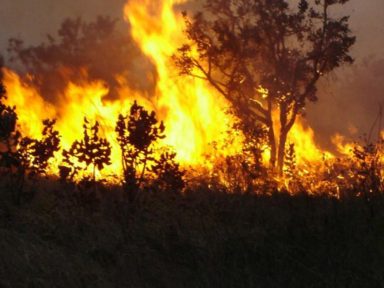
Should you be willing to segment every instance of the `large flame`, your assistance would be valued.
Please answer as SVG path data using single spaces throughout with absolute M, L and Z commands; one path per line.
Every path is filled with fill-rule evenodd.
M 206 82 L 188 77 L 181 77 L 173 63 L 171 57 L 183 41 L 182 29 L 183 19 L 174 13 L 173 6 L 183 1 L 129 1 L 125 8 L 126 19 L 131 23 L 133 37 L 145 55 L 150 58 L 155 65 L 158 77 L 155 89 L 154 95 L 144 95 L 130 89 L 125 83 L 129 83 L 129 79 L 121 79 L 121 75 L 115 75 L 121 84 L 119 91 L 119 99 L 107 100 L 109 91 L 108 87 L 101 81 L 89 81 L 84 74 L 81 84 L 68 83 L 67 87 L 54 104 L 46 101 L 38 93 L 36 89 L 23 82 L 17 74 L 9 70 L 4 71 L 4 80 L 9 96 L 8 103 L 17 107 L 20 129 L 23 135 L 39 139 L 42 128 L 42 120 L 48 118 L 57 118 L 57 127 L 62 137 L 62 147 L 67 150 L 75 140 L 82 138 L 83 129 L 82 124 L 84 117 L 91 121 L 100 121 L 103 135 L 112 143 L 112 165 L 106 169 L 105 174 L 119 174 L 121 170 L 121 162 L 119 149 L 114 130 L 119 113 L 126 114 L 135 99 L 148 109 L 156 111 L 158 119 L 163 120 L 166 127 L 166 137 L 163 141 L 163 145 L 171 146 L 177 153 L 177 160 L 183 164 L 190 165 L 207 165 L 205 154 L 209 151 L 211 142 L 225 142 L 226 133 L 233 124 L 234 118 L 226 113 L 229 106 L 225 99 L 207 86 Z M 224 155 L 240 151 L 240 142 L 227 146 L 220 154 Z M 60 161 L 59 155 L 56 162 Z
M 23 135 L 39 139 L 42 129 L 42 120 L 48 118 L 57 119 L 57 129 L 61 133 L 62 147 L 67 150 L 75 140 L 82 138 L 83 130 L 82 123 L 85 116 L 91 122 L 100 121 L 102 135 L 110 141 L 112 146 L 112 165 L 103 171 L 103 176 L 121 174 L 121 162 L 119 148 L 114 130 L 119 113 L 126 114 L 135 99 L 148 110 L 155 110 L 159 119 L 164 121 L 166 128 L 166 137 L 161 145 L 171 146 L 177 152 L 177 160 L 185 165 L 210 168 L 217 157 L 241 153 L 242 143 L 241 133 L 232 129 L 236 119 L 226 112 L 230 106 L 228 102 L 204 81 L 186 76 L 180 76 L 177 69 L 170 58 L 185 40 L 183 33 L 184 22 L 181 13 L 175 13 L 175 5 L 183 4 L 186 0 L 131 0 L 125 5 L 124 14 L 131 27 L 131 34 L 144 54 L 153 62 L 157 73 L 156 84 L 153 95 L 147 95 L 129 88 L 129 80 L 120 75 L 114 75 L 119 83 L 119 97 L 112 100 L 108 98 L 109 88 L 101 81 L 89 80 L 85 72 L 82 81 L 69 82 L 66 88 L 53 103 L 45 100 L 35 88 L 23 82 L 17 74 L 9 70 L 4 69 L 4 82 L 8 92 L 8 104 L 16 106 L 19 119 L 19 128 Z M 298 119 L 287 138 L 287 144 L 294 144 L 297 165 L 303 167 L 301 176 L 306 177 L 323 165 L 325 160 L 336 158 L 332 154 L 319 148 L 315 142 L 313 129 L 304 125 L 304 119 Z M 340 136 L 335 136 L 333 140 L 339 152 L 344 155 L 351 156 L 353 144 L 349 144 Z M 52 166 L 52 173 L 57 173 L 57 165 L 62 160 L 59 153 Z M 219 151 L 211 149 L 213 142 L 218 144 Z M 260 93 L 267 93 L 260 87 Z M 232 134 L 228 140 L 228 130 Z
M 156 89 L 156 106 L 158 110 L 166 112 L 161 117 L 166 120 L 167 132 L 166 143 L 176 148 L 180 160 L 193 164 L 200 163 L 205 159 L 201 157 L 207 150 L 207 144 L 213 141 L 222 141 L 226 131 L 233 120 L 225 112 L 228 105 L 224 98 L 213 90 L 209 88 L 205 82 L 189 77 L 181 77 L 172 62 L 171 57 L 185 40 L 183 33 L 183 18 L 174 12 L 174 5 L 186 2 L 185 0 L 166 0 L 162 1 L 144 0 L 129 1 L 125 8 L 125 16 L 132 26 L 132 35 L 143 51 L 155 63 L 159 78 Z

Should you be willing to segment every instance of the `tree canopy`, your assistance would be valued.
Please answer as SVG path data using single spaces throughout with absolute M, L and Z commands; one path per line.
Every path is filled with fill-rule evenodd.
M 90 79 L 100 79 L 106 82 L 112 89 L 119 84 L 116 75 L 123 75 L 129 82 L 133 89 L 144 90 L 151 89 L 153 84 L 147 78 L 141 76 L 149 71 L 155 73 L 151 64 L 140 51 L 127 31 L 122 31 L 118 26 L 118 21 L 106 16 L 99 16 L 93 21 L 87 22 L 80 18 L 69 18 L 64 20 L 56 35 L 47 35 L 46 41 L 36 46 L 26 46 L 22 39 L 10 38 L 8 49 L 11 63 L 18 64 L 28 73 L 32 75 L 29 79 L 39 88 L 45 97 L 53 97 L 59 91 L 66 87 L 68 81 L 75 82 L 83 78 L 84 70 Z
M 267 127 L 269 143 L 271 151 L 271 164 L 278 167 L 281 173 L 283 167 L 287 136 L 298 116 L 304 109 L 308 101 L 317 101 L 317 82 L 324 75 L 345 63 L 354 61 L 348 52 L 356 40 L 349 30 L 349 16 L 336 17 L 333 8 L 345 4 L 349 0 L 316 0 L 312 1 L 302 0 L 295 7 L 285 0 L 207 0 L 202 11 L 190 18 L 185 14 L 187 40 L 179 49 L 174 58 L 182 74 L 190 75 L 206 80 L 232 103 L 235 114 L 243 121 L 245 127 L 255 127 L 258 123 Z

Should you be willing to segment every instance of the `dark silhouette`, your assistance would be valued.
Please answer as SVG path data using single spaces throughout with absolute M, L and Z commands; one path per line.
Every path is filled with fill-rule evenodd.
M 213 0 L 205 2 L 204 11 L 196 14 L 191 20 L 185 16 L 187 41 L 173 58 L 182 73 L 206 80 L 232 103 L 236 115 L 248 126 L 254 126 L 258 123 L 265 125 L 268 131 L 268 140 L 271 151 L 270 164 L 278 167 L 279 174 L 283 172 L 285 150 L 287 137 L 298 115 L 302 114 L 307 101 L 317 101 L 316 84 L 321 77 L 343 64 L 353 62 L 348 50 L 355 43 L 355 37 L 351 36 L 347 16 L 336 18 L 332 16 L 332 8 L 345 4 L 349 0 L 322 0 L 312 2 L 301 0 L 296 8 L 290 6 L 288 1 Z M 276 124 L 281 128 L 276 132 Z
M 120 114 L 116 126 L 117 139 L 122 153 L 122 162 L 124 177 L 124 190 L 134 193 L 140 186 L 144 179 L 148 162 L 154 161 L 154 145 L 159 139 L 163 139 L 165 137 L 164 133 L 165 127 L 162 121 L 159 124 L 154 111 L 150 113 L 147 111 L 135 101 L 130 110 L 130 114 L 126 116 Z
M 26 177 L 33 178 L 42 175 L 47 175 L 49 162 L 54 156 L 55 152 L 59 151 L 60 147 L 60 140 L 58 131 L 54 130 L 55 120 L 43 120 L 44 128 L 42 132 L 43 136 L 42 140 L 33 139 L 29 137 L 22 137 L 21 133 L 17 130 L 17 120 L 16 107 L 7 106 L 3 102 L 7 97 L 5 88 L 2 82 L 2 74 L 0 74 L 0 166 L 3 172 L 11 177 L 10 186 L 9 190 L 12 190 L 12 199 L 15 204 L 20 205 L 25 194 L 23 190 Z
M 129 80 L 130 88 L 141 90 L 148 90 L 152 88 L 153 82 L 141 76 L 146 73 L 155 73 L 151 64 L 142 54 L 129 35 L 125 30 L 121 31 L 118 26 L 118 21 L 106 16 L 100 16 L 91 22 L 87 22 L 80 18 L 69 18 L 63 21 L 57 35 L 47 35 L 47 41 L 35 46 L 26 46 L 22 39 L 14 38 L 10 39 L 8 49 L 10 56 L 10 62 L 16 67 L 21 66 L 23 71 L 29 74 L 25 81 L 31 81 L 34 86 L 40 89 L 41 94 L 47 99 L 54 100 L 67 85 L 69 81 L 76 83 L 80 83 L 86 78 L 103 80 L 109 85 L 111 97 L 117 92 L 113 89 L 119 85 L 116 75 L 120 75 Z
M 180 193 L 183 189 L 185 187 L 185 183 L 183 178 L 186 172 L 180 169 L 180 165 L 175 161 L 176 153 L 170 151 L 166 151 L 160 154 L 160 158 L 156 159 L 150 170 L 152 171 L 156 178 L 154 184 L 156 188 L 163 192 Z
M 12 134 L 16 132 L 17 115 L 15 111 L 15 107 L 8 106 L 3 101 L 7 99 L 7 95 L 6 89 L 3 83 L 3 75 L 2 66 L 3 62 L 0 56 L 0 140 L 8 149 L 10 144 L 9 141 Z
M 21 165 L 31 175 L 36 175 L 47 174 L 47 169 L 49 164 L 49 160 L 54 157 L 54 154 L 60 150 L 60 139 L 59 132 L 54 129 L 54 126 L 57 120 L 50 120 L 48 119 L 43 121 L 44 129 L 43 127 L 42 136 L 43 136 L 41 140 L 34 139 L 27 137 L 23 137 L 20 142 L 18 146 L 18 153 Z
M 111 156 L 111 148 L 110 144 L 106 139 L 99 136 L 99 124 L 97 121 L 92 127 L 85 117 L 83 127 L 84 131 L 82 140 L 78 140 L 74 142 L 69 150 L 63 150 L 63 165 L 60 166 L 60 174 L 61 178 L 73 180 L 80 170 L 79 163 L 85 164 L 84 170 L 87 170 L 92 164 L 92 177 L 93 183 L 96 183 L 96 170 L 100 171 L 106 166 L 111 164 L 110 154 Z

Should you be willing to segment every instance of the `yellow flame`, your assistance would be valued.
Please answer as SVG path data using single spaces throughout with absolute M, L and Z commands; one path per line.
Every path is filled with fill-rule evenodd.
M 288 143 L 294 143 L 297 162 L 298 165 L 312 163 L 321 163 L 324 159 L 328 159 L 333 157 L 332 153 L 323 150 L 317 145 L 315 139 L 315 134 L 312 128 L 303 126 L 303 120 L 299 118 L 295 124 L 292 128 L 288 136 Z
M 225 142 L 225 133 L 233 123 L 234 119 L 226 113 L 228 104 L 224 98 L 211 89 L 203 81 L 194 79 L 190 77 L 180 77 L 171 57 L 183 41 L 183 18 L 175 14 L 173 6 L 184 1 L 140 1 L 136 0 L 128 2 L 125 8 L 126 19 L 131 23 L 133 37 L 141 49 L 152 61 L 156 66 L 158 78 L 153 96 L 143 95 L 128 88 L 129 80 L 123 78 L 119 75 L 115 75 L 121 85 L 119 92 L 119 99 L 107 100 L 109 89 L 102 81 L 87 81 L 86 70 L 81 71 L 85 79 L 80 84 L 68 83 L 67 88 L 53 104 L 46 101 L 38 94 L 36 89 L 23 82 L 16 73 L 9 70 L 4 70 L 5 76 L 4 80 L 9 96 L 8 103 L 17 106 L 17 112 L 19 116 L 19 127 L 23 135 L 39 139 L 42 128 L 41 120 L 48 118 L 57 118 L 57 127 L 62 137 L 62 147 L 67 150 L 75 140 L 82 138 L 83 129 L 82 125 L 84 117 L 93 122 L 97 120 L 101 123 L 102 136 L 106 137 L 112 144 L 112 165 L 105 170 L 105 174 L 120 174 L 121 168 L 120 152 L 115 133 L 115 126 L 119 113 L 126 114 L 134 100 L 138 100 L 139 104 L 150 110 L 156 110 L 158 119 L 164 121 L 166 128 L 166 137 L 163 141 L 163 145 L 171 146 L 177 152 L 177 160 L 184 164 L 192 165 L 209 166 L 205 155 L 213 141 L 220 142 Z M 240 151 L 240 142 L 231 146 L 220 145 L 227 148 L 220 152 L 226 154 Z M 61 157 L 57 156 L 56 163 L 60 163 Z
M 132 24 L 132 35 L 146 55 L 155 63 L 159 77 L 156 89 L 157 109 L 166 112 L 159 117 L 166 119 L 167 135 L 165 143 L 177 148 L 178 160 L 192 164 L 201 163 L 205 159 L 201 157 L 206 152 L 208 144 L 213 141 L 224 141 L 224 133 L 230 126 L 233 120 L 225 112 L 228 106 L 224 98 L 209 87 L 205 82 L 189 77 L 178 76 L 178 71 L 172 62 L 171 57 L 185 40 L 183 33 L 183 20 L 181 15 L 176 15 L 173 8 L 175 4 L 181 4 L 187 1 L 176 1 L 172 0 L 158 1 L 148 0 L 136 0 L 128 2 L 125 8 L 126 19 Z
M 9 104 L 17 107 L 18 121 L 21 130 L 26 136 L 40 137 L 43 126 L 41 120 L 47 118 L 54 118 L 56 114 L 55 108 L 43 99 L 34 88 L 29 87 L 21 81 L 18 75 L 10 70 L 4 69 L 4 83 L 7 89 L 8 99 Z
M 40 138 L 42 127 L 41 120 L 48 118 L 57 118 L 57 127 L 62 137 L 62 147 L 67 150 L 75 140 L 82 138 L 83 130 L 82 124 L 85 116 L 91 122 L 98 121 L 101 125 L 101 134 L 112 143 L 112 165 L 103 171 L 103 176 L 114 174 L 121 174 L 121 164 L 120 153 L 115 133 L 115 124 L 120 113 L 126 114 L 135 99 L 148 110 L 155 110 L 159 119 L 164 121 L 166 128 L 166 138 L 162 141 L 162 145 L 172 146 L 177 154 L 177 160 L 186 165 L 194 165 L 210 169 L 214 160 L 223 156 L 241 153 L 242 143 L 241 133 L 233 130 L 234 118 L 226 112 L 230 105 L 227 101 L 204 81 L 190 77 L 180 75 L 171 58 L 185 40 L 183 33 L 184 18 L 175 12 L 174 5 L 183 4 L 187 0 L 129 0 L 125 6 L 124 12 L 126 20 L 130 23 L 132 36 L 142 51 L 154 64 L 157 74 L 156 84 L 153 95 L 146 95 L 129 88 L 129 80 L 120 75 L 114 75 L 120 85 L 118 90 L 119 98 L 112 100 L 108 98 L 109 89 L 103 81 L 88 80 L 84 68 L 84 79 L 76 84 L 69 82 L 65 90 L 52 102 L 46 101 L 35 88 L 23 82 L 17 74 L 9 70 L 4 69 L 4 82 L 8 92 L 8 104 L 17 106 L 19 128 L 25 136 Z M 288 135 L 287 144 L 294 143 L 297 165 L 301 167 L 298 176 L 310 177 L 319 165 L 323 165 L 324 159 L 330 159 L 334 157 L 330 152 L 324 151 L 316 145 L 314 131 L 304 124 L 304 120 L 299 118 Z M 334 135 L 333 140 L 339 152 L 351 156 L 353 145 L 346 142 L 342 135 Z M 260 86 L 257 90 L 262 100 L 268 98 L 268 90 Z M 279 131 L 278 113 L 273 113 L 275 130 Z M 61 156 L 57 155 L 52 173 L 57 173 L 57 165 L 61 160 Z M 262 157 L 266 163 L 270 157 L 270 150 L 266 149 Z M 207 157 L 212 150 L 211 142 L 218 143 L 219 151 L 215 150 Z M 329 185 L 327 181 L 312 185 L 313 191 L 322 185 Z M 337 195 L 340 186 L 331 185 Z M 282 179 L 281 183 L 287 187 L 292 184 Z M 342 181 L 346 176 L 339 175 L 335 177 Z M 228 140 L 227 130 L 232 131 Z M 237 176 L 232 171 L 228 171 L 233 177 Z M 62 73 L 68 73 L 64 68 Z M 236 163 L 239 167 L 242 163 Z
M 345 137 L 338 133 L 334 135 L 331 140 L 333 144 L 334 144 L 336 148 L 338 153 L 343 154 L 341 155 L 349 156 L 352 154 L 354 147 L 355 146 L 351 143 L 348 143 L 345 138 Z

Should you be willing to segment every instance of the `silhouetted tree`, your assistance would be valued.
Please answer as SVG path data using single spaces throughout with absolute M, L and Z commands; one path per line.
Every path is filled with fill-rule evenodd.
M 72 180 L 81 169 L 76 162 L 85 164 L 85 170 L 87 170 L 89 166 L 92 166 L 92 178 L 94 183 L 96 183 L 96 170 L 100 171 L 106 166 L 111 164 L 111 147 L 109 142 L 104 138 L 98 136 L 99 130 L 99 123 L 97 122 L 92 126 L 90 126 L 89 122 L 85 117 L 83 127 L 84 131 L 82 140 L 77 140 L 74 142 L 69 150 L 63 150 L 63 163 L 60 167 L 60 178 Z
M 17 161 L 15 153 L 15 148 L 21 136 L 16 127 L 17 119 L 16 108 L 7 105 L 3 102 L 7 97 L 6 92 L 6 88 L 3 83 L 2 60 L 0 57 L 0 166 L 9 168 L 13 166 L 17 165 Z
M 34 76 L 25 79 L 33 82 L 34 86 L 39 88 L 42 95 L 49 98 L 53 98 L 66 87 L 69 80 L 76 83 L 84 78 L 84 70 L 91 79 L 101 79 L 108 83 L 113 92 L 113 88 L 119 84 L 115 75 L 124 75 L 129 81 L 132 88 L 142 90 L 150 89 L 153 83 L 141 77 L 143 70 L 155 73 L 150 63 L 141 53 L 130 36 L 125 30 L 121 31 L 118 26 L 118 21 L 106 16 L 99 16 L 93 21 L 87 22 L 80 18 L 69 18 L 64 20 L 56 35 L 48 35 L 46 41 L 35 46 L 26 46 L 23 40 L 16 38 L 10 38 L 8 48 L 11 63 L 20 64 L 24 71 Z
M 60 137 L 58 131 L 54 130 L 55 120 L 44 120 L 43 123 L 44 127 L 42 133 L 42 139 L 39 140 L 28 137 L 22 137 L 20 133 L 16 131 L 16 136 L 11 137 L 13 140 L 11 145 L 3 155 L 6 155 L 7 162 L 8 168 L 15 168 L 10 171 L 13 179 L 12 189 L 14 190 L 13 195 L 15 204 L 21 205 L 23 196 L 29 196 L 29 200 L 33 198 L 35 192 L 33 190 L 28 193 L 25 193 L 24 188 L 26 180 L 27 179 L 37 180 L 36 176 L 43 175 L 47 175 L 49 166 L 49 160 L 53 158 L 55 153 L 60 150 Z
M 26 176 L 34 176 L 46 173 L 49 164 L 49 160 L 54 157 L 54 153 L 60 149 L 60 140 L 58 131 L 54 130 L 55 120 L 43 120 L 44 128 L 42 132 L 43 136 L 41 140 L 33 139 L 29 137 L 22 137 L 21 133 L 17 130 L 17 120 L 16 107 L 12 107 L 5 105 L 3 101 L 6 99 L 6 90 L 2 82 L 1 64 L 0 66 L 0 167 L 6 168 L 12 179 L 13 183 L 11 188 L 13 191 L 12 196 L 15 204 L 21 205 L 24 184 Z
M 28 137 L 23 137 L 20 141 L 18 145 L 17 150 L 18 157 L 21 167 L 26 170 L 29 175 L 46 174 L 49 164 L 49 160 L 53 158 L 55 153 L 60 150 L 60 139 L 59 132 L 54 129 L 54 126 L 57 120 L 51 120 L 47 119 L 43 121 L 44 127 L 42 133 L 42 140 L 33 139 Z
M 176 153 L 170 151 L 164 151 L 160 156 L 158 160 L 157 158 L 151 168 L 151 170 L 154 174 L 156 178 L 155 181 L 155 185 L 162 191 L 167 191 L 175 193 L 180 193 L 185 186 L 185 182 L 183 178 L 186 173 L 180 169 L 180 165 L 175 161 Z
M 163 133 L 165 129 L 163 122 L 158 123 L 154 110 L 150 113 L 147 111 L 135 101 L 130 110 L 130 114 L 126 116 L 120 114 L 116 126 L 117 139 L 122 153 L 122 163 L 124 175 L 124 185 L 127 190 L 134 190 L 138 188 L 144 179 L 144 176 L 147 169 L 147 162 L 155 160 L 153 146 L 159 139 L 163 139 L 165 137 Z
M 279 172 L 283 172 L 284 159 L 287 136 L 298 115 L 303 113 L 307 101 L 317 101 L 316 84 L 320 78 L 344 63 L 349 63 L 353 61 L 348 51 L 355 41 L 349 30 L 348 17 L 344 16 L 337 18 L 331 16 L 331 8 L 345 4 L 349 0 L 317 0 L 313 1 L 300 0 L 297 8 L 291 6 L 287 0 L 239 0 L 205 0 L 204 12 L 199 12 L 190 20 L 185 13 L 187 43 L 182 46 L 174 57 L 181 73 L 206 80 L 232 103 L 235 113 L 248 125 L 264 124 L 268 130 L 268 140 L 271 151 L 270 162 L 272 166 L 277 165 Z

